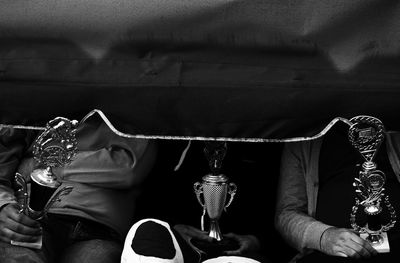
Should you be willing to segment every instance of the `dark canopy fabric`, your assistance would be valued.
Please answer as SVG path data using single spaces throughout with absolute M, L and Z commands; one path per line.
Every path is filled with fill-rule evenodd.
M 58 116 L 80 119 L 93 109 L 100 109 L 120 131 L 132 134 L 248 138 L 285 138 L 314 135 L 336 117 L 350 118 L 357 115 L 370 115 L 381 119 L 388 129 L 399 129 L 398 115 L 400 94 L 400 3 L 396 1 L 347 1 L 313 0 L 293 1 L 212 0 L 208 1 L 160 0 L 142 0 L 88 1 L 68 0 L 12 1 L 0 1 L 0 121 L 4 124 L 44 125 L 48 120 Z

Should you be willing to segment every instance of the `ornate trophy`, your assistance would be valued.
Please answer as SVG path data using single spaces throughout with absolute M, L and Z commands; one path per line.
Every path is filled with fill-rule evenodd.
M 358 150 L 365 161 L 357 179 L 357 176 L 353 184 L 356 189 L 356 193 L 355 204 L 352 209 L 350 217 L 350 222 L 353 229 L 361 234 L 359 235 L 370 242 L 378 252 L 389 252 L 389 245 L 387 235 L 387 231 L 391 229 L 396 222 L 396 214 L 394 209 L 389 200 L 389 196 L 385 192 L 384 186 L 386 181 L 385 173 L 377 169 L 377 165 L 373 161 L 376 154 L 380 146 L 384 139 L 384 127 L 380 120 L 369 116 L 358 116 L 349 120 L 352 124 L 349 130 L 349 139 L 353 146 Z M 368 222 L 363 226 L 359 226 L 356 221 L 357 210 L 362 206 Z M 385 205 L 391 219 L 386 224 L 382 224 L 380 216 Z
M 61 196 L 69 194 L 73 188 L 69 186 L 61 187 L 61 183 L 53 173 L 52 168 L 65 166 L 70 163 L 77 150 L 77 143 L 75 135 L 76 131 L 77 121 L 71 121 L 65 118 L 57 117 L 47 123 L 45 131 L 35 140 L 33 147 L 33 151 L 34 159 L 38 162 L 37 169 L 33 170 L 29 178 L 25 178 L 22 174 L 16 173 L 15 178 L 15 182 L 18 188 L 16 193 L 18 201 L 20 205 L 20 213 L 24 213 L 33 219 L 38 220 L 43 219 L 54 202 L 59 201 Z M 11 244 L 33 248 L 40 249 L 42 245 L 42 238 L 40 237 L 38 241 L 31 243 L 11 241 Z
M 229 181 L 228 177 L 220 173 L 221 166 L 226 153 L 227 147 L 226 142 L 206 142 L 206 146 L 204 152 L 209 164 L 211 170 L 211 174 L 206 175 L 202 178 L 202 182 L 196 182 L 194 185 L 194 191 L 199 202 L 203 209 L 203 213 L 201 219 L 201 227 L 202 231 L 205 231 L 204 224 L 204 217 L 207 211 L 210 223 L 209 228 L 209 236 L 213 238 L 216 241 L 211 245 L 197 240 L 191 241 L 194 245 L 210 255 L 216 255 L 220 254 L 224 251 L 229 250 L 235 247 L 236 243 L 229 239 L 223 237 L 220 230 L 219 221 L 223 210 L 230 206 L 236 193 L 237 188 L 235 184 Z M 228 202 L 226 202 L 228 193 L 230 197 Z

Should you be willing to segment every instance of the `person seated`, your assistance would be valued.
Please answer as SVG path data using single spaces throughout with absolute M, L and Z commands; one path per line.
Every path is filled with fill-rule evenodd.
M 158 144 L 158 157 L 150 178 L 146 181 L 138 212 L 142 214 L 137 223 L 132 227 L 125 241 L 124 251 L 122 260 L 126 262 L 142 262 L 134 260 L 140 257 L 144 262 L 198 262 L 217 257 L 217 253 L 208 253 L 197 246 L 196 240 L 202 240 L 205 244 L 209 242 L 211 248 L 215 242 L 206 232 L 199 229 L 202 209 L 198 202 L 193 187 L 194 183 L 201 180 L 203 176 L 210 173 L 209 164 L 204 155 L 204 141 L 191 141 L 190 150 L 185 151 L 186 155 L 181 163 L 183 149 L 187 148 L 188 142 L 161 140 Z M 221 232 L 224 238 L 231 239 L 238 244 L 237 248 L 224 250 L 219 256 L 241 257 L 242 261 L 252 259 L 261 262 L 269 262 L 264 240 L 267 235 L 272 236 L 268 228 L 269 215 L 262 214 L 252 205 L 254 201 L 269 197 L 273 192 L 265 193 L 263 179 L 258 176 L 263 168 L 271 172 L 271 167 L 263 165 L 265 160 L 257 152 L 265 152 L 265 148 L 260 145 L 236 143 L 228 145 L 228 149 L 222 170 L 238 187 L 239 194 L 235 196 L 231 206 L 222 215 L 220 219 Z M 139 245 L 141 235 L 147 240 L 146 245 Z M 204 223 L 206 230 L 208 225 L 206 214 Z M 157 251 L 165 249 L 170 253 L 164 251 L 157 255 Z M 260 180 L 260 184 L 254 185 L 254 180 Z M 175 169 L 178 162 L 180 163 L 179 169 Z M 185 258 L 183 260 L 179 253 Z M 271 226 L 273 221 L 271 216 Z
M 314 140 L 286 144 L 283 152 L 281 164 L 281 172 L 278 186 L 275 225 L 279 232 L 289 245 L 297 249 L 299 253 L 293 258 L 292 262 L 391 262 L 398 261 L 400 225 L 396 224 L 388 233 L 391 253 L 378 253 L 371 243 L 363 239 L 351 228 L 350 217 L 355 200 L 354 178 L 359 176 L 360 166 L 364 161 L 361 155 L 351 144 L 348 139 L 348 132 L 349 126 L 343 123 L 334 125 L 324 137 Z M 374 161 L 386 175 L 386 182 L 385 189 L 396 211 L 400 211 L 400 177 L 399 146 L 400 138 L 398 134 L 387 133 L 385 142 L 381 146 Z M 385 223 L 388 218 L 381 218 Z
M 30 174 L 37 164 L 32 155 L 32 143 L 36 135 L 29 136 L 30 131 L 2 128 L 0 133 L 0 262 L 27 262 L 46 263 L 57 262 L 114 263 L 120 261 L 124 238 L 134 221 L 135 205 L 136 199 L 141 190 L 141 186 L 153 165 L 156 154 L 156 148 L 154 142 L 150 140 L 124 138 L 114 134 L 102 120 L 91 118 L 78 126 L 76 134 L 78 150 L 71 163 L 64 167 L 54 168 L 53 172 L 61 181 L 63 186 L 73 186 L 72 192 L 61 197 L 59 202 L 55 202 L 44 219 L 37 221 L 20 212 L 21 207 L 18 203 L 12 187 L 15 173 L 18 172 L 26 178 L 30 178 Z M 35 249 L 12 245 L 13 242 L 31 242 L 37 240 L 39 235 L 43 235 L 43 245 L 41 249 Z

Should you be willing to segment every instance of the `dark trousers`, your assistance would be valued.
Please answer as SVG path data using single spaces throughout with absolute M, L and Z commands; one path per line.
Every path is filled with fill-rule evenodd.
M 120 258 L 123 246 L 119 236 L 111 229 L 101 224 L 87 220 L 75 217 L 53 215 L 49 214 L 47 219 L 43 220 L 43 247 L 39 250 L 16 246 L 6 243 L 0 242 L 0 262 L 21 263 L 21 262 L 44 263 L 73 263 L 77 262 L 116 263 L 120 262 Z

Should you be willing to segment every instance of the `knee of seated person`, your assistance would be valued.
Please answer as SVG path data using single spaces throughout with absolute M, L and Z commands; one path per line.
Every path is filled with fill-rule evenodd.
M 17 246 L 15 246 L 8 243 L 0 242 L 0 262 L 17 263 L 23 262 L 40 263 L 44 263 L 48 261 L 45 259 L 45 255 L 40 251 L 42 250 L 31 250 L 33 249 Z
M 143 263 L 149 262 L 160 263 L 183 263 L 183 257 L 178 243 L 168 223 L 155 219 L 143 219 L 132 226 L 125 240 L 123 252 L 121 258 L 121 263 L 134 263 L 138 262 Z

